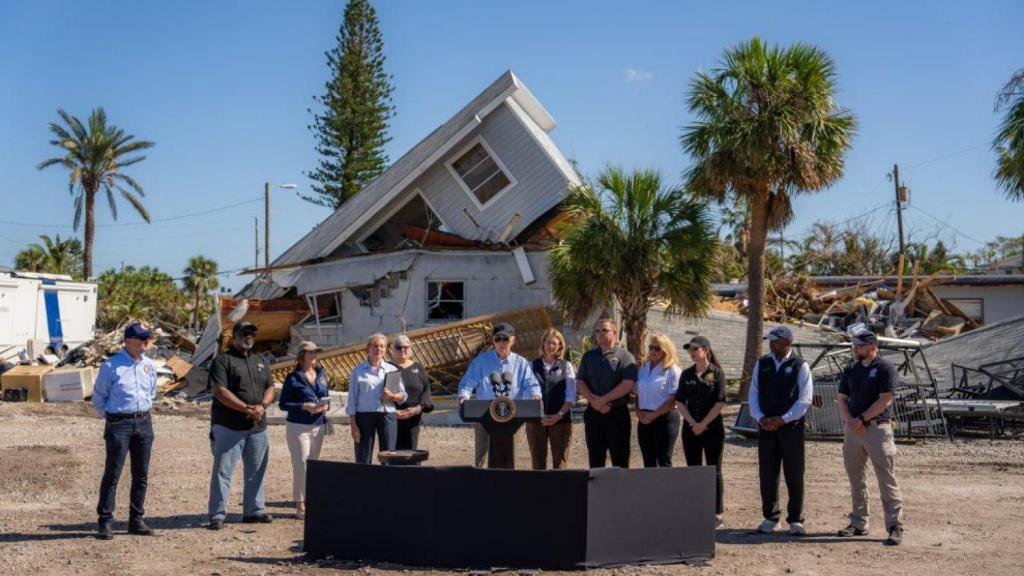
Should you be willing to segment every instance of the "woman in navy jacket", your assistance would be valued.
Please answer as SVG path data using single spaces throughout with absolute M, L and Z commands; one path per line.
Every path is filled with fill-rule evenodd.
M 300 344 L 295 368 L 286 378 L 280 394 L 279 407 L 286 412 L 286 436 L 292 462 L 293 476 L 293 494 L 298 518 L 303 518 L 305 511 L 306 462 L 311 457 L 318 460 L 327 428 L 326 412 L 329 408 L 327 373 L 317 365 L 316 356 L 319 349 L 314 342 L 306 341 Z

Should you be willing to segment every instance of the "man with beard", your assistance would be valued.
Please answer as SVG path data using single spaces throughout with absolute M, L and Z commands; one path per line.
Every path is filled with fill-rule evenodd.
M 838 390 L 837 401 L 841 417 L 845 423 L 843 453 L 845 466 L 851 487 L 852 511 L 849 515 L 851 524 L 837 533 L 841 537 L 868 535 L 868 491 L 866 477 L 868 459 L 872 462 L 880 491 L 888 536 L 884 544 L 890 546 L 900 545 L 903 532 L 901 491 L 894 473 L 896 450 L 893 431 L 891 407 L 898 378 L 897 369 L 892 363 L 878 355 L 877 336 L 869 331 L 862 331 L 852 338 L 854 361 L 843 370 Z

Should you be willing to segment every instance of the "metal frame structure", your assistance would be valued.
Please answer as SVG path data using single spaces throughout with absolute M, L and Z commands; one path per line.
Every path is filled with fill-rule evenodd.
M 1015 425 L 1024 420 L 1024 356 L 1004 361 L 989 363 L 973 368 L 955 364 L 951 365 L 952 378 L 947 401 L 947 414 L 951 425 L 959 430 L 975 428 L 978 421 L 987 419 L 988 429 L 991 438 L 1004 434 L 1008 424 Z M 998 388 L 1004 388 L 1005 392 L 999 393 Z

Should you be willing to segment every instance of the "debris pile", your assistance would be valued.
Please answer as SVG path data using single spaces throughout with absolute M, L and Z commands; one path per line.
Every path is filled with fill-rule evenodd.
M 807 276 L 780 277 L 766 281 L 764 313 L 766 321 L 781 322 L 798 321 L 837 331 L 848 332 L 865 327 L 881 335 L 893 338 L 921 338 L 935 340 L 977 328 L 978 324 L 952 303 L 935 295 L 930 287 L 939 277 L 937 273 L 922 279 L 912 278 L 905 287 L 900 282 L 894 287 L 877 280 L 838 289 L 821 289 Z M 737 303 L 738 312 L 748 314 L 749 307 L 744 299 Z

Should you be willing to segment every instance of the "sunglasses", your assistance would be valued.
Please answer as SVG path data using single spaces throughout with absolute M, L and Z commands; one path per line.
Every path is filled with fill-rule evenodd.
M 396 345 L 392 348 L 397 351 L 403 350 L 407 350 L 411 348 L 411 346 L 403 345 Z
M 662 350 L 663 349 L 659 346 L 655 345 L 649 345 L 648 347 L 648 351 L 653 352 L 661 352 Z
M 601 329 L 596 329 L 595 328 L 594 333 L 598 334 L 602 334 L 609 333 L 614 331 L 613 329 L 603 328 Z
M 500 342 L 509 342 L 510 338 L 506 336 L 497 336 L 493 338 L 493 341 L 497 343 Z

